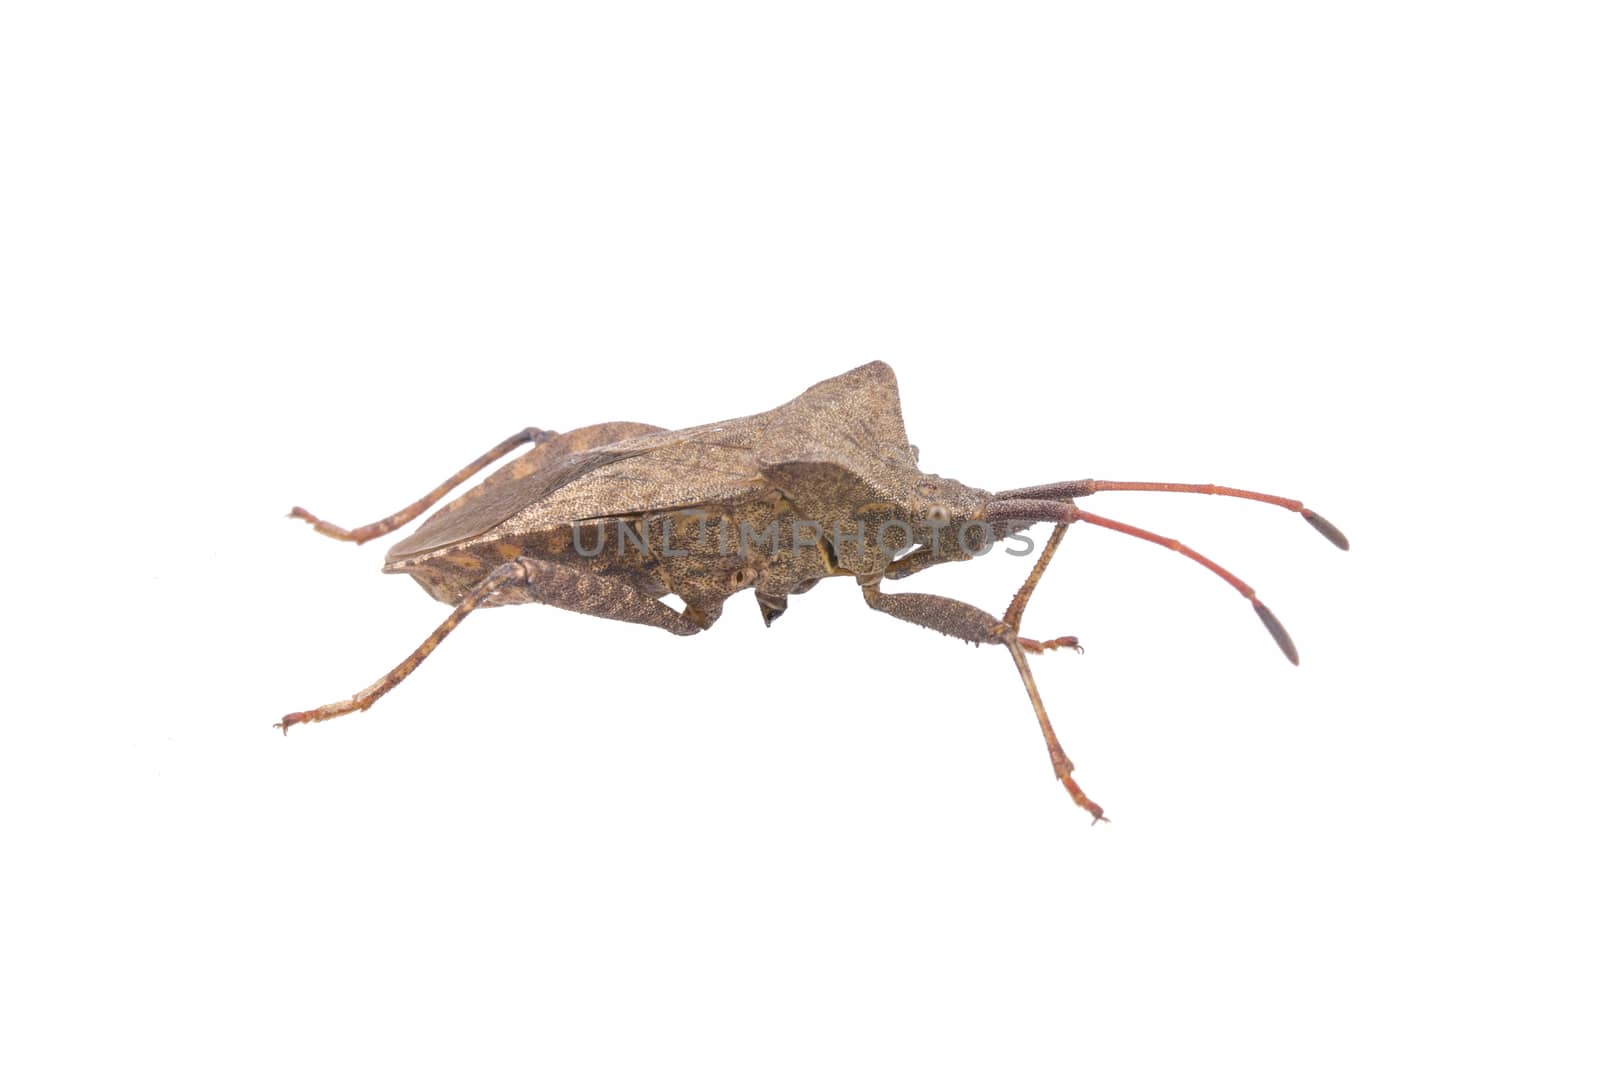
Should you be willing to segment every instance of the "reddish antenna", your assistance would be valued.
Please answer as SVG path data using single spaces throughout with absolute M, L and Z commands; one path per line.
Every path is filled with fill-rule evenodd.
M 1210 484 L 1081 479 L 1011 490 L 995 494 L 998 501 L 1019 499 L 1059 501 L 1110 491 L 1144 491 L 1228 496 L 1271 504 L 1298 513 L 1317 531 L 1342 550 L 1349 550 L 1349 540 L 1332 523 L 1297 500 L 1254 491 Z
M 1296 500 L 1223 486 L 1182 483 L 1077 480 L 1006 491 L 998 494 L 984 516 L 991 521 L 1038 521 L 1065 524 L 1080 521 L 1109 529 L 1169 548 L 1211 570 L 1246 598 L 1285 656 L 1298 666 L 1299 655 L 1287 630 L 1247 583 L 1219 564 L 1177 540 L 1120 521 L 1082 510 L 1071 499 L 1106 491 L 1141 491 L 1178 492 L 1230 496 L 1273 504 L 1301 514 L 1311 526 L 1339 548 L 1348 551 L 1349 541 L 1334 525 Z

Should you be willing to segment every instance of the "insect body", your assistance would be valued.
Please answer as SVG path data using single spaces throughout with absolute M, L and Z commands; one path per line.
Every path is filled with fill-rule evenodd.
M 1332 525 L 1294 500 L 1212 485 L 1081 480 L 992 493 L 920 471 L 904 429 L 893 371 L 878 361 L 817 384 L 792 401 L 762 414 L 676 431 L 630 422 L 605 423 L 561 434 L 529 428 L 507 439 L 407 509 L 352 532 L 325 522 L 297 507 L 291 513 L 333 538 L 361 543 L 406 525 L 469 478 L 526 443 L 536 446 L 448 504 L 387 553 L 385 572 L 407 574 L 453 611 L 415 651 L 383 678 L 351 698 L 284 717 L 279 729 L 365 710 L 412 672 L 469 613 L 483 607 L 534 602 L 691 636 L 714 625 L 728 599 L 749 589 L 768 626 L 786 611 L 789 598 L 830 577 L 854 577 L 871 608 L 963 640 L 1007 647 L 1029 694 L 1057 775 L 1075 801 L 1099 820 L 1104 811 L 1084 794 L 1050 725 L 1026 655 L 1079 644 L 1074 637 L 1032 640 L 1019 632 L 1024 609 L 1070 523 L 1087 522 L 1162 544 L 1206 566 L 1247 598 L 1290 661 L 1299 661 L 1286 631 L 1245 582 L 1177 541 L 1082 510 L 1074 500 L 1097 492 L 1132 490 L 1204 493 L 1258 500 L 1294 510 L 1342 549 L 1349 545 Z M 931 594 L 885 592 L 882 584 L 942 563 L 972 559 L 1006 537 L 1040 521 L 1055 524 L 1028 578 L 999 618 L 969 603 Z M 680 610 L 663 601 L 670 593 L 684 602 Z

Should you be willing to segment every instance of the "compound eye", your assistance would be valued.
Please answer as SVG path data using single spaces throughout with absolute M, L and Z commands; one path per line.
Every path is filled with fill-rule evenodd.
M 927 521 L 933 525 L 944 525 L 950 523 L 952 516 L 950 511 L 945 505 L 936 504 L 929 507 L 927 514 Z

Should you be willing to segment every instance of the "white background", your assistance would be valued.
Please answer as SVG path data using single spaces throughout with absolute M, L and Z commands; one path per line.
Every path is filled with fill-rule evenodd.
M 1594 27 L 1578 4 L 624 5 L 18 5 L 0 27 L 7 570 L 0 963 L 8 1061 L 157 1056 L 168 1062 L 1229 1063 L 1594 1062 L 1595 972 L 1592 408 L 1597 270 Z M 277 736 L 278 716 L 352 694 L 402 657 L 445 613 L 408 580 L 378 573 L 385 545 L 341 546 L 282 518 L 295 503 L 351 525 L 387 514 L 511 431 L 627 418 L 680 427 L 754 412 L 874 357 L 897 368 L 909 432 L 928 469 L 992 489 L 1072 477 L 1212 480 L 1303 497 L 1350 533 L 1345 556 L 1284 511 L 1225 499 L 1105 495 L 1094 509 L 1181 537 L 1254 582 L 1299 641 L 1304 665 L 1289 668 L 1239 597 L 1175 554 L 1095 528 L 1073 529 L 1029 616 L 1035 636 L 1077 633 L 1090 651 L 1035 664 L 1063 743 L 1113 822 L 1093 827 L 1056 784 L 1010 660 L 868 612 L 849 582 L 825 583 L 767 631 L 748 596 L 695 640 L 530 607 L 479 614 L 373 713 Z M 907 582 L 1002 610 L 1028 562 L 996 557 Z

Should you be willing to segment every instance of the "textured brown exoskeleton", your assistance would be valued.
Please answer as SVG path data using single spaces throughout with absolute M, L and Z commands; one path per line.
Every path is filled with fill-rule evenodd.
M 768 626 L 786 610 L 789 596 L 805 592 L 825 577 L 853 576 L 871 608 L 968 642 L 1005 645 L 1018 668 L 1044 735 L 1055 773 L 1075 801 L 1100 821 L 1104 811 L 1080 789 L 1043 706 L 1025 655 L 1067 646 L 1082 652 L 1073 636 L 1036 641 L 1019 634 L 1023 610 L 1070 523 L 1082 521 L 1153 541 L 1202 563 L 1246 597 L 1290 661 L 1299 661 L 1289 635 L 1247 584 L 1179 542 L 1078 509 L 1073 499 L 1113 489 L 1219 494 L 1267 502 L 1295 511 L 1342 549 L 1349 544 L 1332 525 L 1294 500 L 1212 485 L 1080 480 L 991 493 L 920 471 L 904 430 L 894 372 L 880 361 L 817 384 L 790 402 L 763 414 L 677 431 L 631 422 L 606 423 L 564 433 L 527 429 L 501 443 L 413 505 L 381 521 L 347 532 L 296 507 L 291 513 L 328 536 L 361 544 L 410 522 L 465 480 L 525 443 L 538 446 L 444 507 L 387 554 L 384 572 L 408 574 L 453 611 L 408 658 L 374 684 L 351 698 L 282 718 L 280 729 L 365 710 L 412 672 L 467 615 L 478 608 L 532 602 L 693 636 L 713 625 L 728 597 L 750 588 Z M 1039 521 L 1056 524 L 1031 572 L 1001 618 L 964 602 L 931 594 L 883 592 L 880 583 L 987 551 L 996 541 Z M 682 611 L 661 601 L 669 593 L 683 600 Z

